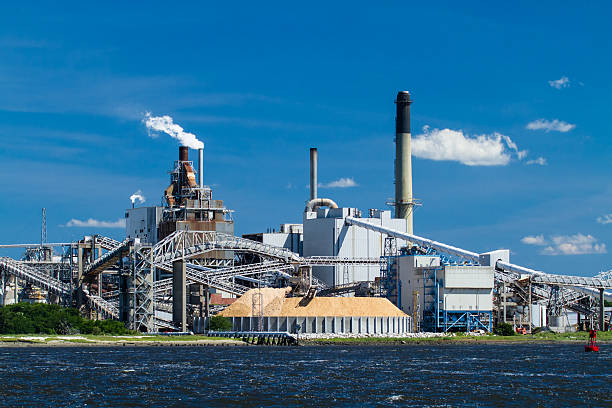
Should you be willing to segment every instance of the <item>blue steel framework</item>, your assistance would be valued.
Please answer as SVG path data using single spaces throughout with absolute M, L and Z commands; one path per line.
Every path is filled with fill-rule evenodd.
M 440 298 L 440 289 L 444 284 L 443 279 L 438 279 L 438 271 L 443 271 L 443 266 L 432 268 L 423 268 L 423 293 L 424 309 L 422 313 L 422 322 L 421 326 L 424 331 L 436 332 L 454 330 L 471 331 L 477 329 L 483 329 L 491 333 L 493 318 L 491 310 L 485 311 L 478 310 L 470 311 L 463 311 L 444 310 L 444 300 Z M 381 295 L 385 296 L 401 309 L 401 282 L 398 278 L 397 272 L 398 256 L 382 256 L 381 261 Z M 437 255 L 441 257 L 441 263 L 451 264 L 446 258 L 430 250 L 426 251 L 426 255 Z M 415 251 L 402 251 L 401 256 L 416 255 Z
M 491 310 L 485 311 L 480 310 L 468 311 L 461 311 L 445 310 L 444 299 L 440 299 L 440 288 L 444 283 L 442 279 L 438 279 L 437 272 L 443 270 L 442 266 L 435 268 L 424 268 L 423 272 L 424 296 L 430 296 L 435 292 L 435 301 L 431 302 L 427 302 L 427 297 L 424 298 L 426 310 L 423 315 L 423 325 L 425 329 L 429 329 L 433 331 L 442 331 L 447 332 L 452 329 L 464 330 L 468 332 L 477 329 L 483 329 L 491 333 L 493 318 Z
M 443 266 L 431 268 L 423 268 L 423 285 L 424 309 L 422 313 L 422 321 L 421 328 L 425 331 L 438 332 L 442 331 L 457 330 L 469 331 L 477 329 L 483 329 L 491 333 L 493 318 L 491 310 L 485 311 L 478 310 L 468 311 L 444 310 L 444 300 L 440 298 L 440 287 L 444 286 L 443 279 L 438 279 L 438 271 L 443 271 Z M 398 260 L 399 256 L 418 255 L 435 255 L 440 257 L 441 265 L 458 264 L 447 257 L 431 248 L 402 248 L 399 252 L 392 242 L 387 237 L 384 254 L 380 258 L 381 269 L 380 296 L 386 297 L 399 308 L 402 309 L 401 298 L 401 283 L 397 271 Z

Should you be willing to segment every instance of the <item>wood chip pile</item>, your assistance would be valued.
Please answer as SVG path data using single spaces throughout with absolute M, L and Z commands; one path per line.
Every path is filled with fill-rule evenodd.
M 380 316 L 384 317 L 405 316 L 407 315 L 385 298 L 362 297 L 315 297 L 305 306 L 300 306 L 301 297 L 285 297 L 291 288 L 274 289 L 269 287 L 261 289 L 251 289 L 233 303 L 220 314 L 227 317 L 249 317 L 258 315 L 259 305 L 257 298 L 261 292 L 263 308 L 263 316 L 306 316 L 310 317 L 319 316 L 339 317 L 348 316 Z M 254 311 L 253 303 L 254 296 L 256 306 Z

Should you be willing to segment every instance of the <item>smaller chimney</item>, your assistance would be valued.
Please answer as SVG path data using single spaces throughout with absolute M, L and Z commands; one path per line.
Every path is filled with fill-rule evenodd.
M 317 148 L 310 148 L 310 200 L 313 200 L 317 198 L 317 185 L 318 181 L 317 176 Z
M 204 164 L 203 153 L 203 149 L 199 149 L 198 151 L 199 155 L 199 167 L 198 171 L 199 181 L 199 186 L 202 188 L 204 185 Z
M 179 149 L 179 161 L 187 161 L 189 160 L 188 156 L 189 148 L 186 146 L 180 146 Z

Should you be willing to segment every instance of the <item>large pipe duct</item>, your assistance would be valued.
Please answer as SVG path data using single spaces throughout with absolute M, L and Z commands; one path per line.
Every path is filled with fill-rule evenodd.
M 318 198 L 317 193 L 318 180 L 317 173 L 318 161 L 318 157 L 317 148 L 310 148 L 310 199 L 307 204 L 304 211 L 309 212 L 315 211 L 318 207 L 338 208 L 338 206 L 332 199 L 326 198 Z
M 199 170 L 198 168 L 199 184 L 201 189 L 204 185 L 204 164 L 203 153 L 203 149 L 199 149 L 198 154 L 199 152 Z
M 396 144 L 395 175 L 395 214 L 396 218 L 402 218 L 407 220 L 407 232 L 412 234 L 413 230 L 413 208 L 412 185 L 411 150 L 410 107 L 411 102 L 409 91 L 401 91 L 397 93 L 396 106 L 396 136 L 395 140 Z
M 317 185 L 318 181 L 317 176 L 317 169 L 318 165 L 317 160 L 317 148 L 310 148 L 310 200 L 313 200 L 317 198 Z
M 326 198 L 316 198 L 311 200 L 307 203 L 307 204 L 304 211 L 307 212 L 311 212 L 315 210 L 320 207 L 337 208 L 338 208 L 338 206 L 333 200 Z

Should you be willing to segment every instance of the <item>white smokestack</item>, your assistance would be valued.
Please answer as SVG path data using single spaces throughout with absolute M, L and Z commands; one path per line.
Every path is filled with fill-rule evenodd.
M 141 190 L 138 190 L 138 191 L 131 195 L 130 198 L 133 208 L 134 206 L 136 201 L 140 202 L 139 203 L 139 204 L 143 204 L 146 200 L 146 198 L 142 194 Z
M 147 112 L 143 121 L 148 129 L 150 137 L 155 137 L 154 132 L 163 132 L 180 141 L 181 146 L 185 146 L 194 149 L 204 149 L 204 143 L 198 140 L 194 134 L 185 132 L 183 128 L 177 124 L 174 123 L 172 118 L 167 115 L 156 117 L 152 116 L 150 112 Z
M 203 155 L 203 148 L 202 148 L 198 150 L 199 156 L 199 183 L 200 187 L 204 187 L 204 167 L 203 160 L 204 162 Z

